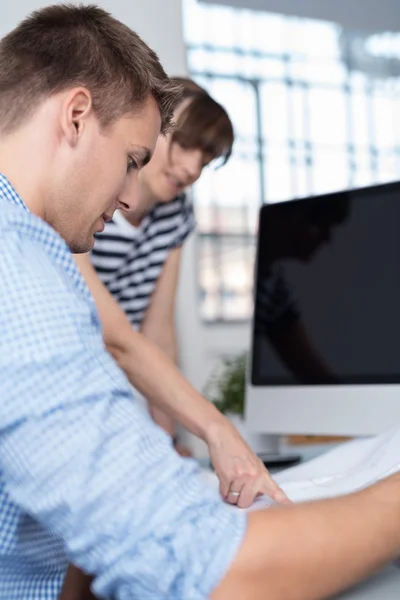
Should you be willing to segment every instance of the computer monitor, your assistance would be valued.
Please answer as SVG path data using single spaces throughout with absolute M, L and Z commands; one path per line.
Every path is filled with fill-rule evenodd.
M 245 414 L 246 425 L 251 431 L 272 434 L 309 434 L 362 436 L 378 433 L 400 422 L 400 182 L 279 203 L 265 205 L 260 209 L 255 285 L 255 300 Z

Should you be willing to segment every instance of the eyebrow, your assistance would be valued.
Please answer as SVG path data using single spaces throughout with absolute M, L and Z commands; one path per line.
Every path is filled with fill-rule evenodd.
M 140 168 L 142 168 L 147 165 L 150 161 L 152 157 L 152 155 L 151 151 L 147 147 L 141 146 L 136 146 L 136 145 L 132 147 L 132 151 L 131 152 L 135 154 L 139 153 L 140 154 L 139 159 L 140 164 Z

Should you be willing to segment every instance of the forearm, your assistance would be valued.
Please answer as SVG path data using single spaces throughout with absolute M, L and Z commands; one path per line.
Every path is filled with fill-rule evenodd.
M 400 553 L 400 477 L 396 476 L 355 495 L 322 502 L 269 510 L 249 515 L 248 532 L 241 550 L 229 573 L 213 595 L 213 600 L 224 600 L 230 598 L 245 598 L 249 600 L 319 600 L 330 596 L 358 582 Z
M 154 406 L 159 408 L 191 432 L 207 441 L 210 431 L 215 429 L 217 437 L 219 425 L 226 421 L 216 408 L 201 396 L 185 379 L 169 358 L 155 344 L 133 329 L 126 316 L 99 279 L 93 268 L 87 255 L 77 255 L 75 259 L 95 299 L 102 323 L 104 339 L 108 350 L 114 356 L 134 387 Z
M 159 426 L 165 431 L 175 440 L 177 428 L 176 423 L 174 419 L 159 408 L 150 403 L 148 408 L 151 416 L 155 423 Z
M 145 322 L 140 332 L 144 337 L 153 343 L 168 356 L 171 361 L 176 365 L 178 361 L 178 354 L 176 332 L 174 322 L 170 322 L 162 326 L 158 326 L 157 328 L 150 326 Z
M 147 327 L 146 322 L 141 332 L 147 339 L 151 341 L 161 350 L 166 354 L 175 365 L 177 364 L 177 344 L 175 328 L 172 323 L 165 327 L 162 328 L 158 327 L 156 331 L 151 327 Z M 149 403 L 149 410 L 153 420 L 169 434 L 173 439 L 176 435 L 176 421 L 151 401 Z
M 124 348 L 118 347 L 108 347 L 128 377 L 130 381 L 149 401 L 152 405 L 160 409 L 185 428 L 197 436 L 207 441 L 211 432 L 219 427 L 226 420 L 216 408 L 192 387 L 179 371 L 166 354 L 143 336 L 132 329 L 131 334 L 126 339 Z M 157 364 L 157 373 L 153 368 Z

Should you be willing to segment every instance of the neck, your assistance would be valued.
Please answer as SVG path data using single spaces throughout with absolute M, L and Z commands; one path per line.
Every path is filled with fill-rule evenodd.
M 59 101 L 57 95 L 53 95 L 42 103 L 37 109 L 32 117 L 14 131 L 4 134 L 0 132 L 0 171 L 6 176 L 29 210 L 46 221 L 46 199 L 52 195 L 52 181 L 54 177 L 54 163 L 57 146 L 57 137 L 55 133 L 55 123 L 59 108 Z
M 10 182 L 18 194 L 22 199 L 30 212 L 44 219 L 45 217 L 45 205 L 46 191 L 44 178 L 40 175 L 49 171 L 43 168 L 45 163 L 44 157 L 38 152 L 32 152 L 32 148 L 40 148 L 42 144 L 39 140 L 32 140 L 28 132 L 23 131 L 3 136 L 0 145 L 0 171 Z
M 139 179 L 139 198 L 137 208 L 133 211 L 128 212 L 130 213 L 123 213 L 125 218 L 133 225 L 136 226 L 140 225 L 140 224 L 144 218 L 152 209 L 158 202 L 158 199 L 153 195 L 151 193 L 148 187 L 141 177 Z

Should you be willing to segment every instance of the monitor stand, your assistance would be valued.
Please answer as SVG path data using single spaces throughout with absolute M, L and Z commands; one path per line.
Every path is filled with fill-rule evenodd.
M 282 447 L 282 436 L 269 434 L 251 434 L 248 441 L 264 464 L 268 469 L 273 468 L 285 468 L 299 463 L 301 458 L 299 454 L 288 451 Z M 252 438 L 254 435 L 254 441 L 252 444 Z

